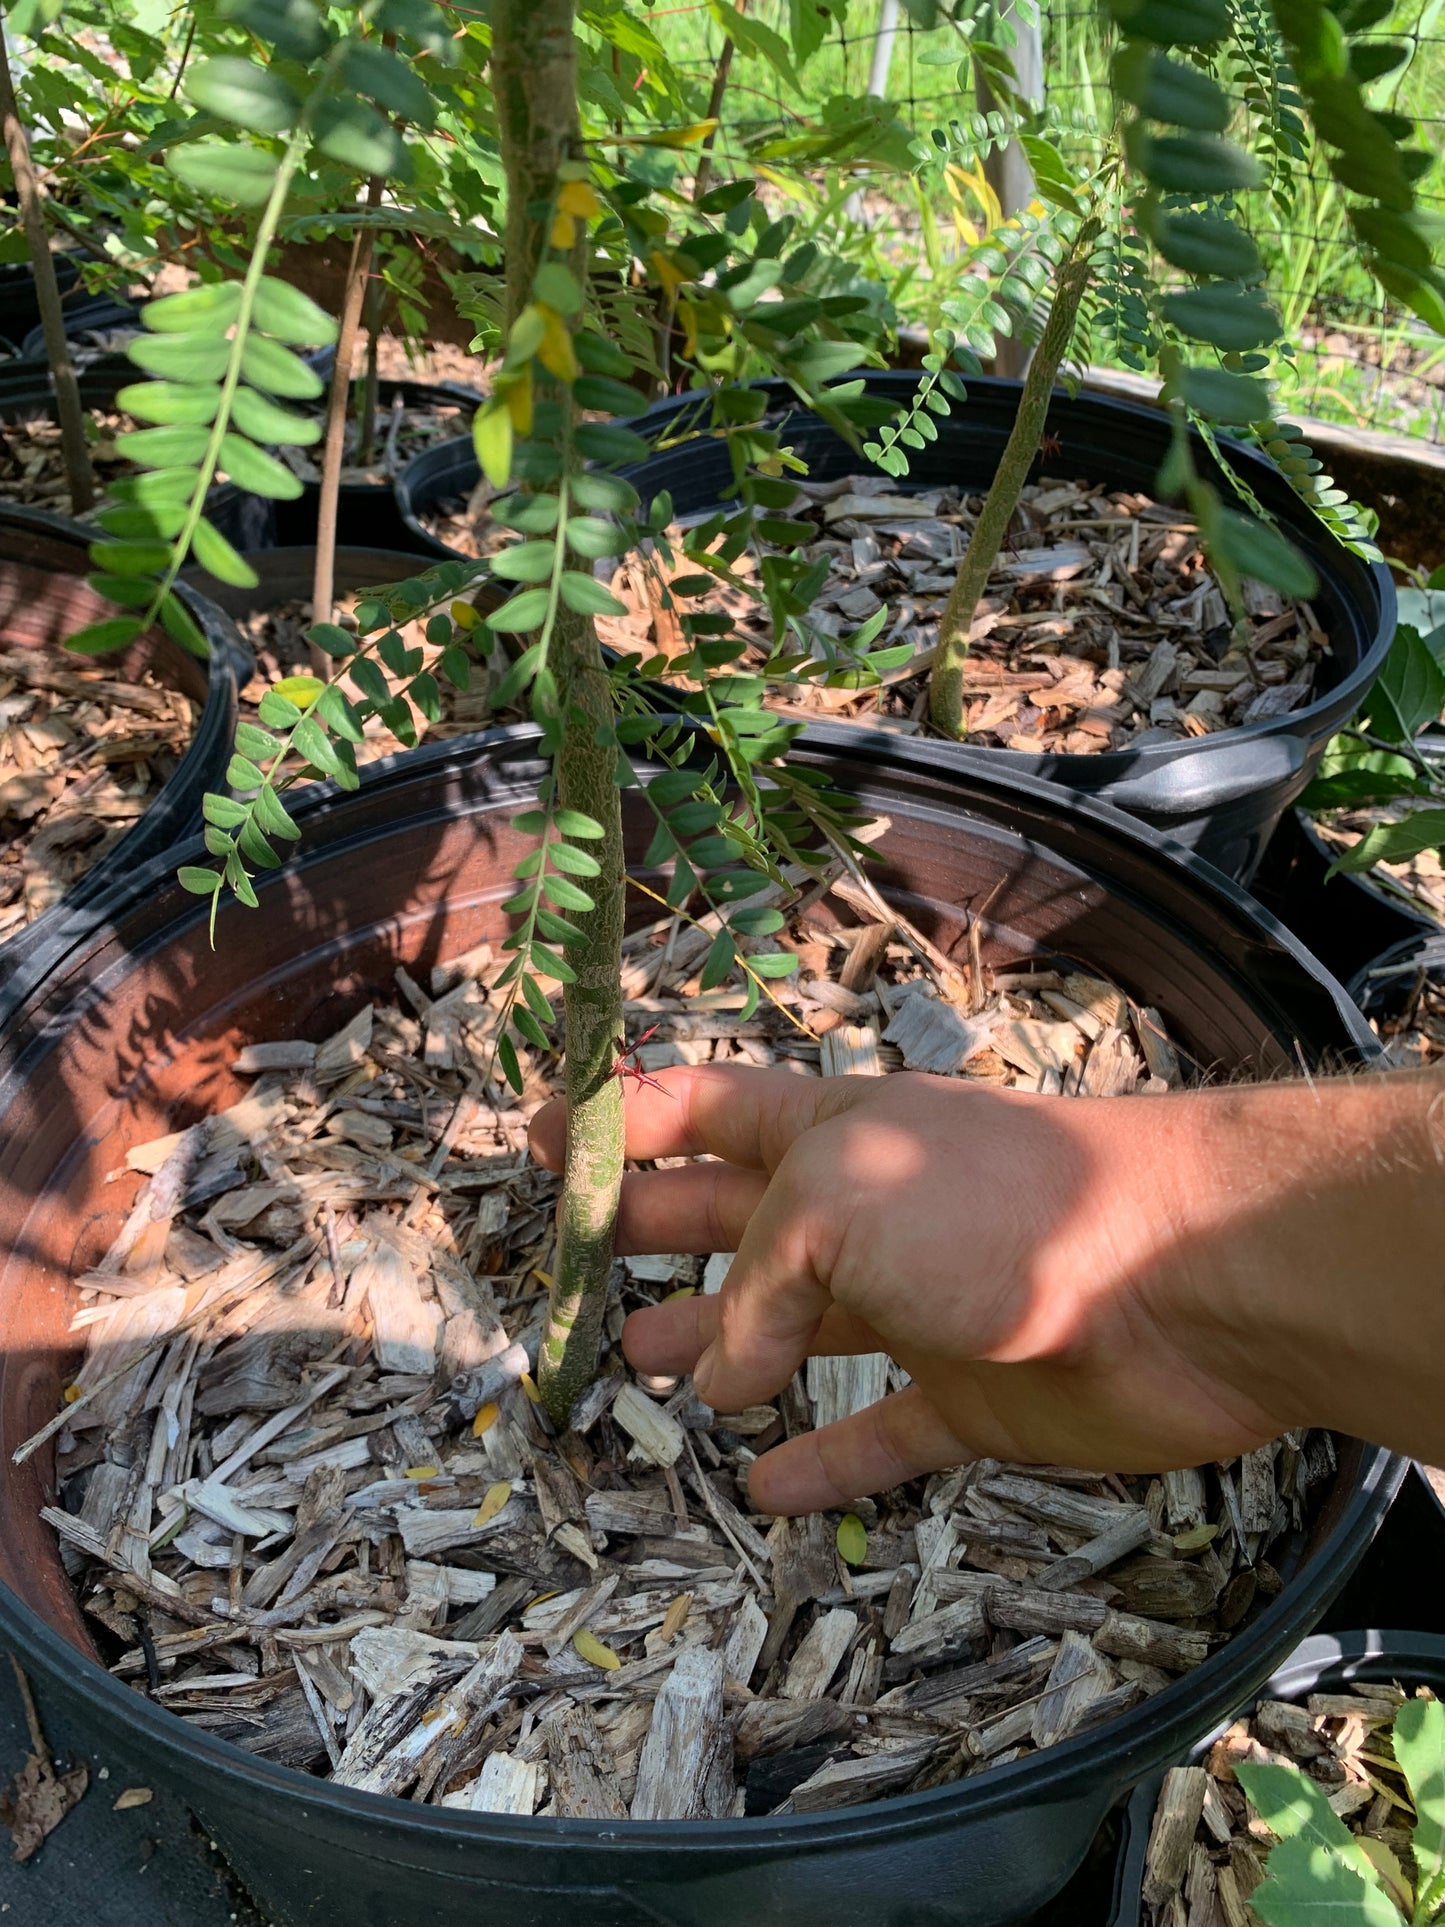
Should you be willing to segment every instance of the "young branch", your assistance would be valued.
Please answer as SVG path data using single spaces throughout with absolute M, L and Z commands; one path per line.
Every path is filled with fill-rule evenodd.
M 612 1243 L 623 1164 L 623 1096 L 612 1069 L 623 1031 L 620 967 L 625 870 L 610 688 L 592 620 L 565 607 L 558 610 L 550 650 L 565 715 L 557 764 L 557 795 L 561 807 L 590 815 L 605 833 L 593 847 L 601 873 L 591 880 L 595 908 L 575 916 L 584 940 L 568 947 L 576 978 L 564 988 L 565 1080 L 569 1125 L 556 1266 L 540 1361 L 542 1399 L 555 1423 L 565 1424 L 573 1403 L 595 1374 L 612 1259 Z M 527 304 L 549 230 L 539 212 L 556 198 L 559 164 L 580 157 L 573 0 L 494 0 L 492 70 L 507 188 L 506 250 L 508 327 Z M 565 478 L 579 467 L 572 445 L 574 409 L 560 385 L 547 397 L 558 404 L 556 440 Z M 571 265 L 579 276 L 585 271 L 586 234 L 579 234 Z
M 935 728 L 954 738 L 963 735 L 963 680 L 972 620 L 1006 535 L 1044 431 L 1055 381 L 1071 342 L 1082 297 L 1089 281 L 1092 252 L 1100 231 L 1099 221 L 1086 221 L 1060 269 L 1049 317 L 1030 367 L 1010 436 L 942 615 L 930 690 L 930 716 Z
M 38 175 L 31 157 L 28 138 L 19 114 L 4 33 L 3 12 L 0 12 L 0 109 L 6 149 L 11 164 L 33 272 L 46 352 L 54 384 L 63 455 L 72 510 L 77 515 L 89 510 L 95 502 L 95 486 L 78 383 L 67 340 L 59 290 L 50 248 Z
M 368 283 L 375 231 L 365 222 L 356 229 L 349 260 L 327 414 L 322 458 L 312 599 L 313 621 L 329 623 L 333 616 L 335 555 L 340 478 L 350 395 L 352 366 Z M 385 180 L 377 175 L 369 181 L 365 206 L 370 210 L 380 205 Z M 329 673 L 324 661 L 317 669 L 324 676 Z

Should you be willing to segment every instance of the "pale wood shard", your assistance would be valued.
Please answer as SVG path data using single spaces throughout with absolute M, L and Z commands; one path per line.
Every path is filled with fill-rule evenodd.
M 797 1648 L 789 1664 L 780 1690 L 783 1698 L 789 1700 L 808 1700 L 822 1698 L 858 1631 L 857 1614 L 836 1608 L 818 1619 Z
M 871 1025 L 860 1026 L 845 1024 L 824 1034 L 821 1049 L 821 1069 L 824 1076 L 882 1076 L 883 1067 L 879 1052 L 879 1034 Z
M 622 1798 L 614 1761 L 589 1708 L 573 1704 L 562 1707 L 545 1722 L 546 1752 L 554 1812 L 561 1818 L 624 1820 L 629 1814 Z
M 1171 1768 L 1165 1775 L 1147 1849 L 1142 1892 L 1147 1904 L 1157 1907 L 1181 1888 L 1188 1866 L 1191 1846 L 1202 1812 L 1208 1776 L 1202 1767 Z
M 683 1428 L 665 1410 L 630 1383 L 623 1383 L 612 1401 L 612 1415 L 635 1442 L 637 1451 L 647 1460 L 660 1467 L 672 1466 L 683 1453 L 685 1438 Z
M 881 1400 L 887 1393 L 888 1358 L 885 1353 L 810 1358 L 806 1367 L 806 1383 L 814 1414 L 814 1424 L 819 1429 L 847 1418 Z
M 377 1359 L 383 1370 L 405 1373 L 431 1373 L 435 1367 L 443 1317 L 439 1304 L 422 1296 L 416 1270 L 394 1246 L 378 1238 L 371 1252 L 357 1264 L 351 1275 L 347 1298 L 365 1300 L 374 1324 Z
M 454 1804 L 475 1811 L 514 1815 L 531 1815 L 539 1803 L 544 1770 L 540 1763 L 521 1759 L 505 1751 L 494 1751 L 487 1756 L 479 1776 L 466 1790 L 448 1797 L 444 1804 Z
M 825 1765 L 794 1789 L 789 1805 L 797 1813 L 819 1812 L 862 1804 L 907 1786 L 937 1749 L 937 1741 L 919 1740 L 898 1744 L 886 1751 Z
M 1084 1580 L 1106 1572 L 1120 1560 L 1147 1543 L 1152 1535 L 1152 1526 L 1147 1510 L 1140 1507 L 1124 1515 L 1093 1538 L 1037 1575 L 1035 1584 L 1043 1590 L 1059 1590 L 1077 1585 Z
M 723 1658 L 718 1652 L 702 1647 L 688 1647 L 680 1655 L 654 1701 L 652 1716 L 638 1765 L 636 1790 L 630 1807 L 631 1817 L 642 1820 L 720 1818 L 723 1813 L 709 1810 L 709 1793 L 714 1786 L 717 1754 L 727 1743 L 723 1695 Z
M 1034 1709 L 1029 1734 L 1035 1746 L 1046 1747 L 1067 1738 L 1085 1722 L 1091 1708 L 1116 1685 L 1115 1671 L 1084 1635 L 1068 1629 L 1060 1637 L 1059 1646 L 1045 1692 Z
M 722 1652 L 725 1679 L 747 1687 L 751 1680 L 767 1636 L 768 1622 L 755 1597 L 750 1592 L 744 1598 L 728 1629 Z
M 947 1075 L 958 1070 L 991 1044 L 995 1019 L 970 1020 L 951 1004 L 921 991 L 901 997 L 893 1004 L 891 1018 L 883 1034 L 884 1041 L 897 1045 L 908 1068 Z

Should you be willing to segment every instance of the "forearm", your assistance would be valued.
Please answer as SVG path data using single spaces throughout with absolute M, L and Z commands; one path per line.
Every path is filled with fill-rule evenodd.
M 1353 1078 L 1211 1093 L 1174 1101 L 1189 1108 L 1191 1148 L 1179 1193 L 1185 1233 L 1178 1247 L 1182 1284 L 1218 1373 L 1287 1425 L 1324 1424 L 1437 1461 L 1445 1460 L 1445 1289 L 1445 1081 L 1429 1073 Z

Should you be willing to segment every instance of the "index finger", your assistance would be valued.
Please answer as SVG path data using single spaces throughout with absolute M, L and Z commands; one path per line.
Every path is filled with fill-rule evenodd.
M 729 1064 L 671 1067 L 656 1074 L 661 1091 L 645 1085 L 626 1091 L 626 1156 L 635 1161 L 707 1153 L 742 1167 L 772 1171 L 796 1138 L 815 1124 L 846 1110 L 866 1095 L 868 1080 L 849 1078 L 821 1079 L 760 1067 Z M 565 1144 L 566 1110 L 561 1099 L 553 1099 L 533 1116 L 528 1132 L 531 1154 L 550 1170 L 561 1169 Z

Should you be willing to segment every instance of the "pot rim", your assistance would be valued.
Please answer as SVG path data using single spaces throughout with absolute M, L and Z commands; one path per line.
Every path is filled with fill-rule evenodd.
M 1254 447 L 1228 434 L 1215 437 L 1220 450 L 1254 487 L 1273 486 L 1287 491 L 1281 508 L 1297 507 L 1297 518 L 1290 530 L 1323 558 L 1337 552 L 1358 566 L 1375 588 L 1376 611 L 1362 610 L 1364 639 L 1358 663 L 1341 680 L 1287 715 L 1236 725 L 1203 737 L 1088 755 L 1066 752 L 1026 752 L 925 738 L 952 762 L 966 752 L 993 760 L 1007 757 L 1014 767 L 1067 783 L 1070 771 L 1090 770 L 1098 780 L 1115 783 L 1144 777 L 1173 762 L 1220 754 L 1234 746 L 1297 734 L 1299 726 L 1339 710 L 1341 716 L 1352 712 L 1374 681 L 1393 642 L 1397 618 L 1396 586 L 1384 560 L 1368 563 L 1335 540 L 1290 488 L 1276 464 Z M 1168 424 L 1159 409 L 1138 401 L 1085 390 L 1075 395 L 1056 385 L 1053 405 L 1093 420 L 1118 419 L 1144 433 L 1159 434 Z M 445 449 L 474 457 L 469 435 L 438 441 L 405 464 L 394 484 L 402 519 L 419 535 L 440 545 L 440 539 L 423 527 L 411 503 L 409 478 L 418 466 L 436 460 Z M 1023 384 L 1017 380 L 985 376 L 969 378 L 969 391 L 985 401 L 1020 395 Z M 862 375 L 868 389 L 912 393 L 918 385 L 913 374 L 895 370 L 871 370 Z M 654 411 L 679 411 L 709 394 L 703 388 L 655 404 Z M 900 493 L 921 492 L 938 484 L 917 482 L 906 476 L 897 479 Z M 748 384 L 787 396 L 792 393 L 785 381 L 767 380 Z M 1209 459 L 1210 450 L 1195 430 L 1190 430 L 1196 451 Z M 619 471 L 634 481 L 645 461 Z M 804 414 L 811 413 L 794 395 L 789 410 Z M 839 725 L 861 731 L 868 725 Z
M 1119 1792 L 1159 1755 L 1149 1738 L 1203 1698 L 1212 1715 L 1238 1703 L 1261 1668 L 1280 1611 L 1321 1609 L 1371 1534 L 1407 1471 L 1407 1463 L 1383 1448 L 1365 1445 L 1353 1488 L 1331 1533 L 1296 1579 L 1220 1652 L 1129 1713 L 1036 1755 L 942 1787 L 822 1814 L 748 1820 L 631 1822 L 478 1815 L 357 1792 L 265 1760 L 189 1726 L 116 1680 L 96 1660 L 80 1655 L 89 1690 L 111 1716 L 160 1749 L 175 1773 L 193 1770 L 198 1757 L 224 1780 L 258 1798 L 287 1798 L 367 1817 L 369 1825 L 414 1838 L 419 1832 L 444 1842 L 479 1836 L 521 1847 L 542 1841 L 583 1844 L 615 1857 L 631 1847 L 716 1853 L 746 1844 L 764 1856 L 824 1850 L 834 1843 L 923 1831 L 948 1814 L 987 1815 L 1023 1799 L 1044 1805 L 1096 1796 L 1100 1817 Z M 1334 992 L 1341 1025 L 1364 1048 L 1369 1032 L 1357 1011 L 1290 933 L 1211 866 L 1108 804 L 1046 788 L 1064 809 L 1186 871 L 1219 908 L 1263 928 Z M 424 746 L 374 765 L 367 784 L 389 787 L 492 751 L 527 751 L 541 733 L 530 724 Z M 77 1651 L 0 1584 L 0 1631 L 45 1671 L 74 1675 Z M 163 886 L 173 866 L 191 851 L 175 851 L 153 861 L 107 895 L 64 952 L 71 960 L 81 943 L 104 940 L 118 911 Z M 20 1039 L 9 1066 L 0 1052 L 0 1102 L 30 1053 L 23 1002 L 5 1028 Z M 1041 785 L 1024 774 L 992 769 L 979 781 L 1038 803 Z M 807 732 L 816 751 L 858 757 L 856 733 L 832 727 Z M 178 899 L 178 913 L 165 928 L 168 941 L 203 923 L 209 909 L 197 898 Z M 296 809 L 304 824 L 355 794 L 320 785 Z M 879 769 L 908 761 L 891 741 L 872 745 Z M 48 1016 L 47 1031 L 64 1025 L 64 1011 Z M 958 795 L 946 800 L 963 814 L 967 801 Z M 295 866 L 289 863 L 264 881 L 284 878 Z

